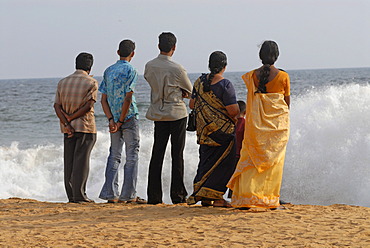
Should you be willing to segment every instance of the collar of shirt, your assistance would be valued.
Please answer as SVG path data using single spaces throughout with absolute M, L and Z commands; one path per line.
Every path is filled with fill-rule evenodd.
M 89 74 L 85 71 L 80 69 L 77 69 L 75 72 L 75 74 L 83 74 L 87 75 Z
M 168 60 L 172 60 L 172 57 L 170 56 L 165 55 L 161 54 L 159 54 L 158 57 L 159 59 Z
M 117 63 L 122 63 L 120 64 L 125 63 L 130 63 L 128 61 L 124 60 L 117 60 L 116 64 Z

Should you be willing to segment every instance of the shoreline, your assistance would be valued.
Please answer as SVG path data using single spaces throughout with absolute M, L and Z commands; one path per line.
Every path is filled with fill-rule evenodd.
M 76 204 L 70 203 L 41 202 L 36 200 L 16 198 L 0 199 L 0 246 L 11 247 L 25 246 L 30 247 L 64 247 L 68 246 L 77 247 L 98 247 L 111 246 L 134 247 L 252 247 L 370 247 L 370 208 L 365 207 L 336 204 L 328 206 L 286 204 L 288 210 L 281 211 L 261 210 L 239 210 L 231 208 L 221 208 L 194 206 L 189 206 L 185 204 L 171 205 L 165 204 L 153 205 L 91 203 Z

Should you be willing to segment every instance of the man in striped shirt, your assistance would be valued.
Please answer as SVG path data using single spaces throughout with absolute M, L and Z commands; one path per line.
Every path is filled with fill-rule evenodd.
M 67 196 L 70 202 L 78 203 L 85 202 L 94 202 L 86 196 L 86 186 L 89 170 L 89 163 L 91 151 L 96 141 L 96 129 L 94 113 L 94 104 L 97 99 L 98 82 L 89 75 L 93 62 L 93 55 L 86 53 L 80 53 L 76 58 L 76 71 L 72 74 L 63 79 L 58 83 L 54 106 L 55 111 L 60 121 L 61 132 L 64 133 L 64 180 Z

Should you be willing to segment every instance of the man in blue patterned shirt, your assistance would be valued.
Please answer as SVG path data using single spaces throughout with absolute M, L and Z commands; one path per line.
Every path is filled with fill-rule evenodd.
M 105 182 L 98 198 L 108 200 L 109 203 L 125 202 L 123 203 L 145 203 L 147 202 L 136 195 L 136 189 L 138 166 L 139 140 L 138 111 L 135 98 L 133 95 L 138 75 L 136 69 L 129 63 L 135 54 L 135 43 L 130 40 L 122 40 L 119 45 L 119 49 L 117 52 L 121 59 L 106 69 L 103 76 L 103 80 L 98 90 L 102 93 L 101 103 L 105 114 L 109 122 L 109 128 L 111 141 L 110 152 L 107 162 L 105 177 Z M 118 187 L 118 172 L 121 162 L 121 156 L 124 143 L 126 147 L 126 162 L 124 166 L 124 179 L 122 189 L 120 193 Z

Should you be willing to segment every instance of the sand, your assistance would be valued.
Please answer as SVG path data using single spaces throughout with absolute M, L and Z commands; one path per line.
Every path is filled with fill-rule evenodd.
M 0 247 L 370 247 L 370 208 L 344 205 L 319 206 L 305 205 L 286 205 L 288 209 L 283 211 L 259 210 L 250 211 L 221 208 L 194 206 L 189 206 L 185 204 L 173 205 L 150 205 L 87 203 L 82 204 L 41 202 L 27 199 L 12 198 L 0 201 Z

